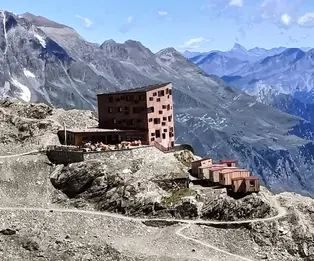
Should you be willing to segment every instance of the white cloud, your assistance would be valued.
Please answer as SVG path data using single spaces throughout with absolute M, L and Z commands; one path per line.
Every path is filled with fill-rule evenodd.
M 242 7 L 243 5 L 243 0 L 230 0 L 229 5 L 232 6 Z
M 214 39 L 206 39 L 202 37 L 197 37 L 199 38 L 193 38 L 185 42 L 183 45 L 179 46 L 179 48 L 186 49 L 197 49 L 199 48 L 206 43 L 208 43 L 212 41 Z
M 287 14 L 282 14 L 281 17 L 281 22 L 285 25 L 289 25 L 291 22 L 291 17 Z
M 89 18 L 78 15 L 76 15 L 74 16 L 80 19 L 84 22 L 84 26 L 87 28 L 91 27 L 93 24 L 93 23 Z
M 133 16 L 128 16 L 127 19 L 127 23 L 132 23 L 134 19 Z
M 297 22 L 299 26 L 306 27 L 314 27 L 314 13 L 305 13 L 304 15 L 298 18 Z
M 166 11 L 158 11 L 158 15 L 163 16 L 169 15 L 168 14 L 168 12 Z

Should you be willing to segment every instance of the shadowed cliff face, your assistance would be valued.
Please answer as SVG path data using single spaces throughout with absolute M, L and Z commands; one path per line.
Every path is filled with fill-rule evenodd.
M 6 24 L 0 23 L 0 63 L 2 70 L 0 74 L 0 97 L 15 97 L 25 101 L 43 102 L 55 107 L 89 109 L 96 110 L 96 94 L 154 83 L 172 81 L 174 88 L 174 96 L 175 126 L 177 142 L 192 144 L 197 155 L 207 155 L 217 159 L 225 157 L 234 158 L 244 167 L 249 167 L 255 174 L 260 175 L 267 185 L 277 190 L 286 189 L 314 193 L 314 183 L 304 182 L 314 163 L 309 159 L 310 151 L 311 137 L 312 127 L 299 118 L 281 112 L 269 106 L 256 102 L 255 98 L 229 86 L 218 77 L 207 74 L 172 48 L 167 48 L 155 54 L 138 42 L 130 41 L 120 44 L 113 41 L 107 41 L 100 46 L 87 42 L 72 29 L 40 17 L 30 15 L 18 16 L 5 11 L 0 17 Z

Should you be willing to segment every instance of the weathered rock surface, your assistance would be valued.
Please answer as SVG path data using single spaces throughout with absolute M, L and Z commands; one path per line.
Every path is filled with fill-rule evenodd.
M 137 153 L 137 158 L 130 159 L 123 159 L 123 151 L 119 155 L 116 151 L 116 158 L 104 156 L 104 159 L 91 160 L 62 167 L 55 171 L 50 178 L 54 187 L 62 191 L 71 199 L 70 204 L 81 207 L 91 204 L 98 210 L 115 211 L 125 214 L 137 216 L 174 217 L 179 218 L 200 218 L 219 220 L 233 220 L 261 218 L 277 214 L 270 203 L 261 196 L 257 195 L 250 195 L 242 199 L 236 200 L 228 196 L 223 189 L 219 189 L 214 193 L 208 193 L 202 196 L 196 190 L 185 188 L 183 183 L 179 186 L 171 187 L 175 182 L 168 182 L 168 187 L 159 180 L 166 182 L 174 178 L 173 173 L 177 173 L 176 176 L 186 178 L 188 168 L 183 164 L 194 159 L 194 155 L 187 151 L 166 154 L 162 153 L 155 148 L 134 149 Z

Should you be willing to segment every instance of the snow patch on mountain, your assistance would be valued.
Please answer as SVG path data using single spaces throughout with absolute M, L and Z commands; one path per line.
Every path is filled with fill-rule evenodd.
M 35 75 L 31 72 L 25 68 L 23 70 L 24 75 L 29 78 L 35 78 Z
M 33 35 L 35 36 L 43 47 L 46 48 L 46 43 L 45 39 L 41 36 L 37 34 Z
M 18 87 L 21 91 L 20 96 L 21 99 L 27 102 L 30 102 L 31 98 L 31 93 L 29 89 L 29 88 L 22 84 L 18 81 L 16 79 L 12 78 L 11 81 L 13 82 L 11 82 L 14 86 Z

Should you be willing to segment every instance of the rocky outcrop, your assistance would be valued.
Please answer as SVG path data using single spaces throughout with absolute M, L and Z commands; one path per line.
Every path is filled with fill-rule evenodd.
M 174 187 L 160 186 L 160 180 L 170 180 L 174 171 L 182 170 L 182 174 L 187 175 L 187 167 L 176 159 L 181 157 L 186 154 L 185 158 L 192 159 L 193 157 L 189 151 L 183 151 L 174 153 L 160 154 L 157 149 L 148 148 L 150 151 L 149 155 L 143 148 L 141 158 L 124 160 L 110 158 L 105 162 L 102 160 L 89 160 L 79 163 L 73 163 L 68 166 L 60 167 L 54 171 L 50 178 L 55 188 L 60 190 L 70 198 L 70 204 L 80 207 L 91 206 L 98 210 L 112 211 L 134 216 L 174 217 L 180 219 L 189 219 L 200 218 L 218 220 L 239 220 L 268 217 L 277 213 L 268 201 L 260 195 L 251 195 L 239 200 L 228 197 L 224 189 L 211 194 L 202 195 L 196 190 L 183 187 Z M 152 153 L 164 155 L 162 165 L 158 165 L 160 161 L 159 156 Z M 161 170 L 162 166 L 168 166 L 163 168 L 163 173 L 155 170 Z M 151 166 L 154 166 L 155 172 L 151 172 Z
M 246 197 L 237 200 L 233 198 L 227 196 L 226 193 L 222 193 L 222 194 L 210 201 L 205 203 L 205 206 L 202 210 L 202 218 L 210 219 L 225 220 L 231 221 L 233 220 L 250 219 L 263 218 L 271 216 L 276 216 L 277 212 L 266 199 L 259 196 L 255 194 L 247 195 Z

